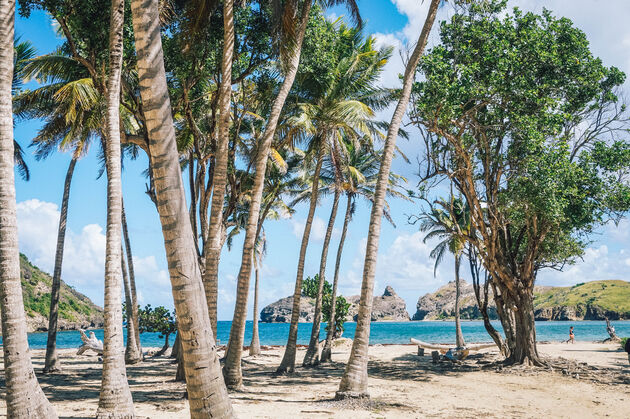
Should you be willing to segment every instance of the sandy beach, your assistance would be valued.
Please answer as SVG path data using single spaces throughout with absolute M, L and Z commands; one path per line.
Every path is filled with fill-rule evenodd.
M 433 364 L 430 354 L 418 357 L 416 347 L 411 345 L 375 345 L 370 347 L 369 388 L 372 398 L 368 403 L 336 402 L 332 400 L 349 353 L 349 344 L 342 342 L 333 352 L 334 363 L 317 369 L 297 369 L 296 375 L 275 377 L 273 373 L 282 356 L 283 347 L 266 348 L 261 356 L 253 358 L 245 355 L 243 359 L 245 391 L 230 393 L 237 416 L 244 418 L 315 418 L 490 417 L 627 418 L 630 411 L 630 368 L 626 354 L 615 344 L 590 343 L 580 342 L 572 345 L 561 343 L 542 343 L 537 346 L 546 359 L 553 359 L 557 367 L 552 370 L 523 368 L 501 368 L 495 362 L 500 359 L 495 349 L 485 350 L 458 364 L 447 362 Z M 75 356 L 75 349 L 61 350 L 64 372 L 50 376 L 38 375 L 41 385 L 61 417 L 74 418 L 93 417 L 96 411 L 100 384 L 101 366 L 97 356 Z M 174 381 L 176 366 L 169 357 L 148 358 L 141 364 L 127 367 L 129 381 L 138 418 L 189 418 L 189 412 L 184 395 L 185 385 Z M 36 371 L 42 371 L 44 350 L 33 350 L 32 354 Z M 2 372 L 1 382 L 0 416 L 6 415 L 4 376 Z M 301 347 L 297 359 L 299 364 L 306 350 Z

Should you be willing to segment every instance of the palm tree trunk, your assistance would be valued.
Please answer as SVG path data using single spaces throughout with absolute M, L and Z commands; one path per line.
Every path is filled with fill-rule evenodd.
M 318 199 L 319 183 L 320 174 L 323 161 L 324 147 L 320 146 L 317 158 L 317 162 L 313 177 L 311 192 L 309 211 L 305 225 L 303 235 L 298 262 L 296 281 L 294 290 L 291 319 L 288 339 L 283 358 L 280 365 L 276 371 L 279 374 L 290 373 L 294 372 L 296 352 L 298 321 L 299 321 L 301 294 L 305 260 L 310 234 Z
M 322 249 L 319 271 L 319 277 L 318 292 L 316 300 L 312 330 L 309 345 L 303 361 L 303 366 L 315 365 L 319 364 L 318 348 L 319 344 L 320 326 L 322 314 L 322 309 L 323 291 L 325 280 L 325 274 L 328 250 L 337 212 L 340 193 L 338 189 L 335 189 L 332 208 Z
M 250 345 L 249 352 L 250 356 L 260 355 L 261 351 L 260 346 L 258 324 L 258 309 L 259 287 L 259 268 L 258 263 L 256 257 L 256 253 L 254 252 L 254 259 L 255 283 L 254 290 L 253 313 L 253 320 L 252 339 Z
M 455 310 L 455 316 L 456 338 L 456 347 L 464 347 L 465 343 L 463 335 L 461 330 L 460 313 L 460 263 L 461 255 L 455 253 L 455 283 L 456 287 Z
M 203 280 L 213 332 L 216 337 L 217 331 L 218 268 L 219 260 L 222 247 L 221 236 L 221 231 L 223 227 L 223 209 L 227 176 L 231 93 L 232 79 L 232 66 L 235 34 L 233 12 L 233 0 L 224 0 L 223 5 L 224 31 L 223 41 L 222 73 L 219 91 L 219 109 L 218 136 L 213 183 L 210 223 L 208 235 L 208 251 L 206 255 L 206 267 Z
M 238 278 L 237 289 L 237 297 L 224 368 L 224 376 L 228 387 L 235 389 L 242 387 L 241 358 L 247 310 L 247 304 L 253 249 L 255 244 L 257 227 L 259 219 L 268 155 L 282 109 L 293 84 L 299 63 L 302 43 L 306 30 L 312 2 L 306 1 L 303 7 L 292 55 L 288 61 L 284 80 L 272 105 L 268 122 L 262 137 L 256 160 L 256 169 L 244 244 L 241 265 Z
M 59 371 L 57 350 L 56 349 L 56 338 L 58 323 L 58 309 L 60 294 L 60 287 L 66 228 L 69 197 L 71 182 L 77 159 L 74 155 L 69 165 L 66 175 L 62 200 L 58 232 L 53 279 L 51 289 L 51 298 L 49 316 L 48 334 L 44 369 L 44 373 L 49 373 Z
M 124 289 L 125 302 L 127 318 L 127 339 L 125 351 L 125 360 L 126 364 L 134 364 L 140 362 L 142 358 L 141 354 L 138 349 L 138 345 L 136 339 L 135 327 L 131 312 L 132 308 L 132 302 L 130 284 L 123 250 L 121 247 L 121 266 Z
M 125 243 L 126 252 L 128 269 L 129 269 L 129 277 L 131 296 L 131 302 L 132 306 L 129 308 L 133 323 L 134 323 L 135 341 L 136 341 L 139 353 L 142 354 L 142 347 L 140 339 L 139 328 L 138 306 L 137 293 L 135 278 L 135 271 L 133 262 L 133 258 L 128 229 L 124 204 L 124 199 L 122 205 L 122 219 L 123 239 Z
M 161 40 L 158 0 L 132 0 L 131 4 L 135 43 L 138 59 L 138 73 L 140 90 L 147 130 L 149 134 L 152 171 L 158 210 L 162 227 L 175 307 L 178 319 L 178 331 L 182 347 L 191 417 L 234 417 L 232 406 L 223 381 L 208 312 L 198 259 L 187 209 L 167 86 Z
M 57 418 L 57 414 L 41 389 L 34 372 L 28 347 L 26 322 L 21 285 L 16 210 L 16 201 L 14 177 L 14 149 L 11 88 L 13 71 L 15 0 L 0 0 L 0 312 L 1 316 L 5 375 L 7 393 L 6 397 L 7 417 L 24 419 L 31 418 Z
M 127 380 L 123 347 L 121 296 L 122 239 L 121 235 L 122 213 L 121 156 L 119 113 L 120 99 L 120 80 L 122 64 L 124 5 L 124 0 L 112 0 L 109 45 L 110 68 L 107 84 L 106 139 L 107 198 L 106 258 L 105 267 L 105 285 L 104 308 L 105 314 L 102 380 L 97 414 L 97 418 L 131 418 L 135 416 L 132 397 Z
M 361 293 L 355 336 L 349 360 L 346 366 L 336 397 L 340 399 L 351 397 L 369 397 L 367 390 L 367 370 L 369 337 L 375 272 L 381 224 L 391 165 L 400 126 L 408 105 L 412 86 L 417 66 L 420 58 L 424 51 L 430 31 L 433 25 L 441 0 L 431 0 L 427 17 L 415 48 L 406 66 L 401 95 L 389 126 L 378 176 L 370 219 Z
M 347 204 L 343 227 L 337 253 L 331 299 L 331 309 L 326 340 L 321 356 L 320 362 L 323 363 L 332 361 L 331 356 L 332 342 L 336 332 L 336 325 L 335 318 L 337 294 L 339 272 L 342 252 L 345 241 L 347 230 L 352 214 L 352 204 L 353 194 L 347 194 Z

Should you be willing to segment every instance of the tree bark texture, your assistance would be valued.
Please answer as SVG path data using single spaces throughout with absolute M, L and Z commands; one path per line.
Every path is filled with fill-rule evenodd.
M 418 62 L 423 53 L 441 1 L 437 0 L 431 0 L 427 17 L 415 48 L 406 66 L 400 98 L 392 118 L 387 134 L 377 181 L 370 219 L 361 293 L 356 329 L 350 356 L 340 383 L 339 389 L 335 396 L 339 399 L 361 397 L 369 397 L 367 390 L 367 370 L 369 337 L 373 295 L 374 280 L 383 212 L 392 160 L 399 129 L 407 108 Z

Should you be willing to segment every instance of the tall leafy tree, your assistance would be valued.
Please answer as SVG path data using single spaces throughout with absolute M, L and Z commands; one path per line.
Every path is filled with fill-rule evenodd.
M 22 296 L 18 243 L 14 173 L 14 149 L 12 95 L 12 85 L 14 70 L 14 30 L 15 0 L 0 0 L 0 7 L 0 305 L 2 328 L 4 361 L 7 393 L 6 403 L 8 416 L 15 418 L 57 418 L 56 413 L 44 394 L 34 373 L 28 349 L 26 322 Z
M 423 171 L 430 178 L 448 177 L 470 205 L 471 233 L 465 238 L 474 248 L 502 298 L 510 309 L 513 325 L 505 333 L 512 331 L 514 343 L 508 362 L 542 365 L 537 349 L 533 304 L 533 291 L 537 273 L 545 267 L 559 267 L 578 258 L 589 241 L 589 234 L 601 224 L 619 219 L 630 207 L 630 186 L 628 182 L 630 147 L 627 138 L 619 135 L 625 132 L 625 109 L 614 92 L 625 80 L 625 75 L 615 67 L 608 68 L 592 55 L 585 35 L 566 18 L 555 18 L 548 10 L 539 15 L 516 10 L 511 14 L 505 12 L 505 2 L 497 1 L 473 6 L 465 13 L 454 15 L 450 22 L 442 27 L 441 42 L 419 65 L 427 80 L 418 84 L 414 119 L 428 131 L 426 166 Z
M 362 397 L 367 395 L 367 369 L 369 336 L 375 272 L 381 223 L 392 161 L 399 129 L 407 109 L 418 63 L 423 53 L 441 1 L 437 0 L 432 0 L 429 6 L 427 17 L 413 52 L 408 61 L 404 73 L 402 90 L 388 129 L 376 186 L 370 220 L 364 267 L 360 301 L 356 330 L 349 360 L 344 371 L 336 397 L 341 399 L 351 397 Z

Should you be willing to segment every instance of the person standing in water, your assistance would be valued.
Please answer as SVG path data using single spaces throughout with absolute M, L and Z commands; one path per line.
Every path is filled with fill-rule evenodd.
M 567 343 L 574 343 L 574 333 L 573 331 L 574 327 L 572 326 L 570 327 L 569 336 L 569 340 L 568 338 Z

